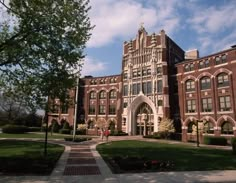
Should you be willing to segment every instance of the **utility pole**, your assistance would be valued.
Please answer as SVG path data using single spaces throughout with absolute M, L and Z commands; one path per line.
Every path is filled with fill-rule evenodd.
M 79 65 L 79 69 L 77 73 L 76 80 L 76 87 L 75 102 L 75 108 L 74 117 L 73 132 L 73 141 L 75 141 L 76 133 L 77 125 L 76 127 L 77 123 L 77 119 L 78 105 L 78 101 L 79 87 L 79 83 L 80 75 L 82 64 L 81 62 Z

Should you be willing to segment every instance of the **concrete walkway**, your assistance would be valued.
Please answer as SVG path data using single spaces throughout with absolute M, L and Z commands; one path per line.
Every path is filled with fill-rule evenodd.
M 90 141 L 80 143 L 76 143 L 57 141 L 56 143 L 62 144 L 66 146 L 65 151 L 62 155 L 55 168 L 50 176 L 0 176 L 0 183 L 176 183 L 209 182 L 217 182 L 228 183 L 226 182 L 236 183 L 236 171 L 202 171 L 180 172 L 163 172 L 145 173 L 123 174 L 113 174 L 108 167 L 99 154 L 96 150 L 96 144 L 103 143 L 98 137 Z M 142 140 L 153 141 L 150 139 L 142 139 L 142 137 L 136 136 L 132 136 L 128 137 L 109 137 L 109 141 L 126 140 Z M 179 142 L 170 142 L 173 143 L 181 143 Z M 225 147 L 229 149 L 231 147 Z

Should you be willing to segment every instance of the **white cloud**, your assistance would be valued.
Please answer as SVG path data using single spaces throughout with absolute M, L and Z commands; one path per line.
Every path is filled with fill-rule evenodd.
M 114 0 L 91 0 L 91 4 L 92 8 L 90 14 L 91 22 L 96 26 L 92 32 L 92 36 L 90 41 L 88 43 L 88 47 L 98 47 L 106 45 L 112 42 L 117 39 L 121 39 L 126 40 L 134 37 L 142 21 L 147 31 L 159 32 L 161 29 L 165 29 L 168 34 L 171 34 L 179 25 L 179 18 L 176 14 L 175 10 L 175 6 L 178 1 L 174 0 L 166 2 L 158 1 L 157 2 L 149 1 L 146 2 L 145 6 L 140 1 L 130 0 L 122 0 L 118 1 Z
M 235 6 L 232 6 L 232 4 L 226 4 L 228 5 L 223 5 L 218 8 L 212 6 L 205 9 L 203 9 L 200 7 L 194 7 L 193 12 L 194 14 L 188 21 L 198 33 L 210 33 L 210 34 L 214 33 L 218 33 L 224 31 L 228 28 L 235 27 L 236 17 L 236 15 Z
M 98 60 L 91 57 L 86 57 L 84 63 L 83 67 L 82 68 L 81 74 L 82 76 L 89 75 L 95 76 L 100 73 L 101 73 L 107 69 L 106 65 L 107 64 L 103 62 Z

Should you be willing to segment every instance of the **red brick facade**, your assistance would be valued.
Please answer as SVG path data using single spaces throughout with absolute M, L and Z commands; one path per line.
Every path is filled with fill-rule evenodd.
M 236 88 L 236 82 L 234 78 L 236 78 L 236 48 L 226 50 L 204 57 L 192 60 L 182 62 L 177 64 L 178 70 L 177 79 L 178 77 L 178 90 L 180 113 L 182 124 L 182 140 L 187 141 L 194 137 L 192 135 L 192 124 L 198 120 L 202 122 L 202 131 L 203 135 L 228 136 L 236 135 L 236 106 L 235 102 Z

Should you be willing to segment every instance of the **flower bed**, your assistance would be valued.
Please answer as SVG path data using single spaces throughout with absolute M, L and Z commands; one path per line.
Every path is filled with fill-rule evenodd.
M 109 160 L 113 173 L 122 173 L 141 172 L 146 172 L 165 171 L 169 171 L 174 169 L 174 163 L 170 161 L 149 160 L 143 157 L 122 157 L 118 156 L 110 159 Z

